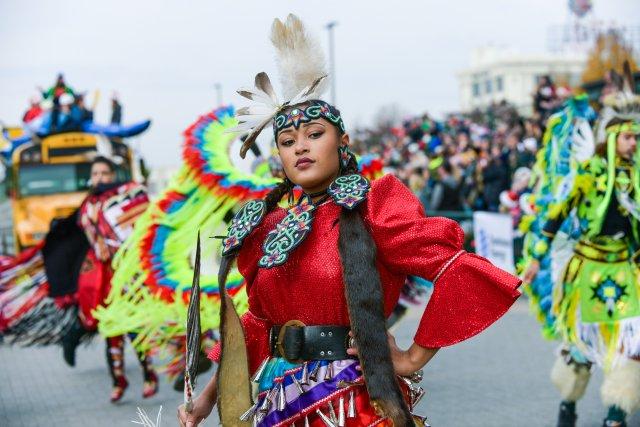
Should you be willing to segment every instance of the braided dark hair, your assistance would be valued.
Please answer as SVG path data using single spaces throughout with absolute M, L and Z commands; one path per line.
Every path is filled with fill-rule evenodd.
M 226 282 L 233 263 L 238 254 L 238 249 L 222 257 L 218 273 L 218 284 L 221 298 L 220 321 L 220 339 L 221 343 L 220 368 L 217 372 L 218 396 L 218 408 L 221 425 L 236 425 L 242 414 L 252 405 L 251 396 L 251 384 L 248 370 L 246 368 L 249 364 L 241 321 L 226 290 Z M 280 183 L 265 196 L 266 210 L 265 216 L 275 209 L 282 198 L 292 190 L 292 183 L 287 179 Z M 230 390 L 234 391 L 227 396 L 226 392 Z M 232 363 L 226 363 L 227 359 Z

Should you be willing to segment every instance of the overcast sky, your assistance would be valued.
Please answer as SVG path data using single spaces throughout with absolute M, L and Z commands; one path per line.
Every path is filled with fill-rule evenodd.
M 9 124 L 17 124 L 36 85 L 50 86 L 57 72 L 63 71 L 70 85 L 79 91 L 101 89 L 102 97 L 96 113 L 97 121 L 107 122 L 109 115 L 108 97 L 116 89 L 124 105 L 124 121 L 129 122 L 148 117 L 153 119 L 152 127 L 138 143 L 150 165 L 177 165 L 182 131 L 200 115 L 216 107 L 215 83 L 222 84 L 224 102 L 238 103 L 241 99 L 233 92 L 236 88 L 250 84 L 256 72 L 267 71 L 277 83 L 272 49 L 268 37 L 273 17 L 284 18 L 290 12 L 298 14 L 327 47 L 326 23 L 335 19 L 337 101 L 348 126 L 369 123 L 380 106 L 396 103 L 408 112 L 430 111 L 437 114 L 458 108 L 456 73 L 468 66 L 473 48 L 490 44 L 512 47 L 524 52 L 539 52 L 547 49 L 547 27 L 568 22 L 568 0 L 418 0 L 408 1 L 340 0 L 307 1 L 293 0 L 200 0 L 196 1 L 126 0 L 93 1 L 69 0 L 44 1 L 0 0 L 0 120 Z M 598 18 L 627 25 L 640 23 L 640 0 L 594 0 L 594 13 Z

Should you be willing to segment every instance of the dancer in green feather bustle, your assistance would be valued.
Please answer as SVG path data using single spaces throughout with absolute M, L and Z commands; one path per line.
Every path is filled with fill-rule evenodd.
M 544 300 L 536 293 L 535 278 L 548 253 L 557 253 L 558 241 L 567 241 L 573 250 L 566 263 L 555 260 L 555 269 L 558 273 L 546 304 L 545 329 L 547 333 L 561 339 L 564 344 L 550 376 L 563 396 L 557 426 L 574 426 L 576 421 L 575 405 L 585 392 L 593 364 L 604 369 L 605 379 L 601 390 L 603 402 L 610 408 L 603 426 L 626 426 L 626 416 L 640 408 L 640 294 L 638 262 L 640 255 L 640 157 L 637 138 L 640 133 L 640 96 L 633 94 L 631 74 L 627 72 L 626 81 L 620 80 L 620 90 L 604 100 L 605 107 L 600 115 L 593 153 L 577 165 L 557 189 L 542 213 L 538 233 L 531 233 L 525 278 L 538 302 Z M 563 236 L 556 240 L 556 233 Z M 546 280 L 553 280 L 553 273 Z

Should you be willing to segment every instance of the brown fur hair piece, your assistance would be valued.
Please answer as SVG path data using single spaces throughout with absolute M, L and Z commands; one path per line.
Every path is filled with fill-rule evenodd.
M 388 344 L 383 306 L 383 297 L 382 286 L 378 271 L 375 265 L 376 255 L 376 246 L 358 211 L 343 209 L 340 217 L 339 250 L 342 263 L 346 296 L 351 327 L 358 350 L 359 358 L 372 404 L 379 415 L 389 417 L 396 427 L 406 427 L 415 425 L 411 414 L 403 398 L 395 373 Z

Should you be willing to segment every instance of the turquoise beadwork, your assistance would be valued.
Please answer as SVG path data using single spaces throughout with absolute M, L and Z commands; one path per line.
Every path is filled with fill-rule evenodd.
M 369 181 L 361 175 L 357 174 L 339 176 L 329 187 L 327 192 L 332 198 L 336 204 L 350 210 L 354 209 L 358 205 L 365 200 L 370 187 Z
M 227 236 L 223 241 L 223 249 L 222 254 L 225 256 L 242 245 L 244 238 L 249 235 L 254 228 L 262 222 L 266 212 L 266 204 L 263 199 L 248 201 L 236 214 L 233 219 L 229 228 Z
M 290 209 L 284 219 L 277 224 L 276 229 L 269 232 L 263 245 L 263 254 L 258 263 L 259 267 L 268 268 L 284 264 L 288 258 L 290 252 L 303 242 L 305 238 L 311 230 L 311 224 L 313 220 L 313 214 L 315 207 L 307 197 L 303 195 L 304 199 L 299 204 Z

